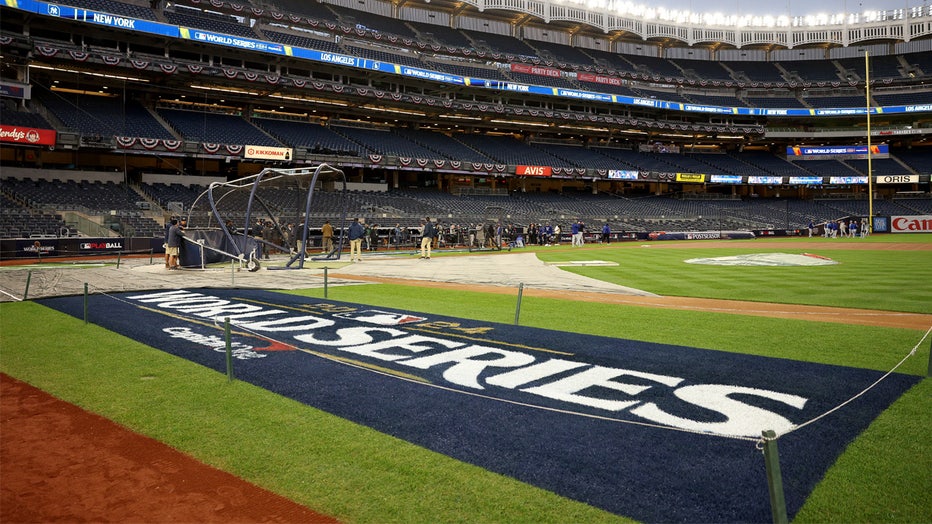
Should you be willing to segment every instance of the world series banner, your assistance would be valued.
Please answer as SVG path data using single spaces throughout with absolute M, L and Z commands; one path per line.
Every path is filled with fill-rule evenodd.
M 531 328 L 254 290 L 175 290 L 89 296 L 92 323 L 224 374 L 226 366 L 225 320 L 232 324 L 231 350 L 236 378 L 417 445 L 623 516 L 650 522 L 763 522 L 771 519 L 763 459 L 756 446 L 764 429 L 778 432 L 788 511 L 791 518 L 848 444 L 920 377 L 893 374 L 845 407 L 814 424 L 801 425 L 849 400 L 884 375 L 877 371 Z M 42 304 L 80 318 L 85 312 L 84 296 L 40 300 Z M 618 336 L 624 335 L 624 321 L 618 321 Z
M 870 145 L 870 147 L 863 145 L 841 146 L 821 146 L 817 147 L 787 146 L 787 156 L 788 160 L 826 160 L 836 159 L 843 160 L 866 159 L 869 157 L 880 159 L 889 158 L 889 148 L 887 144 Z

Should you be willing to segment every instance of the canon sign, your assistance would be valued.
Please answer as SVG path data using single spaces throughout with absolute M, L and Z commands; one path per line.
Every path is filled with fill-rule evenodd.
M 905 233 L 932 232 L 932 215 L 918 215 L 914 216 L 897 216 L 891 217 L 891 233 Z

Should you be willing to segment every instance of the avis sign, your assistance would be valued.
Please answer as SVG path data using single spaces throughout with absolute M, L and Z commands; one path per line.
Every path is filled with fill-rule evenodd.
M 927 233 L 932 232 L 932 215 L 918 215 L 914 216 L 895 216 L 891 217 L 891 233 Z
M 516 176 L 526 176 L 549 177 L 552 175 L 552 168 L 549 166 L 540 166 L 518 165 L 516 168 Z

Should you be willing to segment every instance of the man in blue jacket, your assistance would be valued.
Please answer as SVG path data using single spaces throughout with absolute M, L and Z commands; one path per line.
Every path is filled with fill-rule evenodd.
M 365 229 L 359 222 L 359 218 L 354 218 L 352 223 L 349 228 L 348 233 L 351 251 L 351 262 L 357 262 L 361 261 L 361 247 L 363 238 L 365 234 Z
M 434 239 L 436 236 L 436 229 L 429 217 L 426 217 L 423 229 L 421 243 L 421 259 L 431 259 L 431 250 Z

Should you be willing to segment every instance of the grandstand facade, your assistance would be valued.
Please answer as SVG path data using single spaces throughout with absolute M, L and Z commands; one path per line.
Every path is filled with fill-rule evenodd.
M 631 235 L 660 230 L 797 230 L 809 224 L 856 217 L 932 214 L 929 184 L 932 167 L 932 9 L 925 7 L 852 15 L 842 19 L 710 20 L 694 17 L 667 20 L 636 13 L 596 12 L 564 3 L 514 1 L 348 2 L 185 0 L 170 3 L 144 0 L 71 0 L 57 4 L 24 0 L 0 7 L 2 212 L 0 238 L 88 237 L 161 238 L 165 218 L 185 212 L 210 181 L 240 178 L 272 166 L 295 167 L 325 163 L 344 169 L 351 181 L 350 212 L 388 228 L 397 223 L 413 227 L 425 214 L 461 225 L 505 221 L 518 227 L 580 219 Z M 313 211 L 321 220 L 335 217 L 341 203 L 324 183 Z M 283 216 L 299 216 L 298 198 L 269 194 Z

